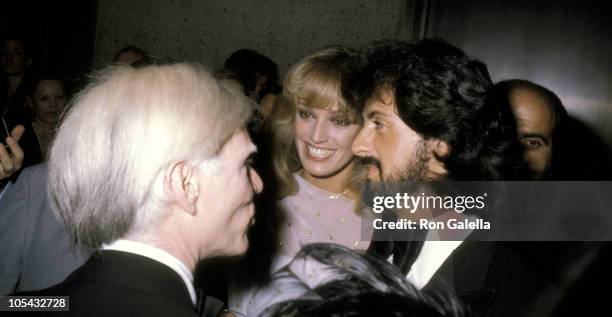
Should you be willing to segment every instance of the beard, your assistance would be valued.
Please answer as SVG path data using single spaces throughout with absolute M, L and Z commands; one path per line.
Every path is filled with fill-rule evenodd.
M 425 180 L 427 160 L 425 141 L 422 140 L 416 149 L 414 157 L 403 165 L 403 168 L 394 174 L 391 174 L 385 178 L 381 177 L 382 181 L 366 181 L 362 193 L 363 202 L 368 206 L 372 207 L 374 197 L 381 196 L 394 196 L 398 193 L 407 193 L 410 195 L 415 195 L 427 188 Z M 377 162 L 379 167 L 381 164 Z

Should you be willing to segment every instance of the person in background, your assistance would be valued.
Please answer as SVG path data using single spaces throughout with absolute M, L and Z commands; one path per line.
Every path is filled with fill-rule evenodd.
M 516 79 L 503 81 L 494 85 L 490 93 L 495 103 L 503 107 L 509 107 L 512 111 L 516 121 L 518 139 L 523 147 L 523 157 L 531 173 L 534 180 L 541 180 L 550 172 L 553 162 L 553 155 L 556 143 L 561 140 L 558 140 L 559 132 L 567 118 L 567 113 L 560 100 L 553 92 L 544 87 L 529 81 Z
M 95 251 L 85 263 L 60 284 L 38 291 L 19 293 L 23 295 L 61 295 L 70 297 L 70 310 L 57 315 L 92 316 L 197 316 L 206 309 L 192 284 L 195 267 L 200 260 L 211 257 L 243 254 L 248 246 L 247 229 L 252 223 L 254 211 L 253 196 L 262 190 L 262 180 L 249 164 L 249 158 L 256 150 L 244 128 L 252 112 L 247 98 L 226 88 L 199 66 L 182 64 L 140 67 L 111 67 L 99 73 L 93 81 L 75 97 L 52 146 L 49 162 L 49 193 L 51 205 L 76 242 Z
M 34 131 L 43 157 L 47 159 L 49 146 L 55 135 L 61 116 L 64 111 L 68 98 L 64 80 L 51 76 L 42 76 L 30 98 L 33 109 L 34 118 L 32 125 Z
M 124 65 L 136 65 L 139 63 L 147 63 L 150 58 L 148 54 L 142 49 L 138 47 L 129 45 L 122 48 L 116 52 L 113 58 L 114 63 Z
M 491 101 L 500 107 L 511 109 L 517 126 L 518 138 L 523 147 L 523 157 L 531 173 L 531 179 L 536 180 L 608 180 L 612 178 L 611 159 L 610 150 L 602 139 L 581 122 L 568 114 L 559 97 L 551 90 L 533 82 L 521 79 L 512 79 L 499 82 L 490 90 Z
M 43 158 L 37 145 L 36 138 L 31 123 L 30 111 L 28 111 L 26 100 L 28 95 L 33 91 L 36 81 L 36 77 L 31 70 L 32 60 L 32 54 L 29 47 L 24 39 L 18 36 L 10 36 L 3 39 L 0 51 L 0 126 L 4 133 L 0 133 L 0 135 L 7 135 L 6 131 L 12 131 L 19 125 L 24 126 L 19 141 L 19 145 L 24 154 L 21 158 L 21 167 L 27 167 L 42 162 Z M 12 172 L 12 182 L 16 181 L 17 173 Z M 7 164 L 5 153 L 5 164 Z M 0 142 L 4 142 L 3 138 Z
M 85 262 L 92 251 L 81 245 L 73 245 L 73 241 L 69 231 L 53 213 L 47 194 L 48 165 L 43 163 L 24 169 L 16 183 L 9 188 L 0 200 L 0 209 L 2 213 L 0 220 L 0 248 L 3 252 L 3 259 L 0 263 L 0 295 L 6 295 L 20 291 L 28 291 L 42 289 L 60 283 L 73 271 Z
M 27 95 L 32 91 L 35 79 L 29 68 L 32 63 L 31 52 L 24 39 L 16 36 L 3 38 L 0 50 L 0 69 L 2 72 L 0 79 L 0 91 L 2 95 L 0 97 L 0 111 L 2 115 L 12 117 L 14 121 L 24 120 L 28 117 L 25 107 L 25 100 Z
M 277 65 L 269 58 L 256 51 L 247 49 L 241 49 L 232 53 L 224 62 L 224 68 L 217 73 L 219 77 L 235 81 L 241 86 L 244 93 L 260 105 L 259 113 L 262 115 L 264 120 L 270 116 L 276 98 L 281 91 L 281 87 L 278 83 L 278 74 Z

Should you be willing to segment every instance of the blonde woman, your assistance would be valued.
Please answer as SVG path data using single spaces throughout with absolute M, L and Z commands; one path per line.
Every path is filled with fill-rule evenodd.
M 361 231 L 361 214 L 357 205 L 359 190 L 360 173 L 355 167 L 356 161 L 350 147 L 361 126 L 361 116 L 359 111 L 348 104 L 342 96 L 341 89 L 343 79 L 358 67 L 359 55 L 354 51 L 339 47 L 331 47 L 308 56 L 292 67 L 283 82 L 283 93 L 272 114 L 269 127 L 273 138 L 273 168 L 279 183 L 278 202 L 282 217 L 276 254 L 272 260 L 271 271 L 276 271 L 288 263 L 304 245 L 320 242 L 337 243 L 353 249 L 366 250 L 369 244 L 370 235 Z M 230 309 L 239 315 L 256 316 L 273 303 L 293 297 L 292 290 L 279 290 L 266 284 L 242 290 L 235 282 L 230 291 Z M 321 274 L 311 272 L 314 279 L 322 278 Z

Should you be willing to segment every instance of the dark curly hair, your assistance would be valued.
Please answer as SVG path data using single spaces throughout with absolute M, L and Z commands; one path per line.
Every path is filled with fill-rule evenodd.
M 468 58 L 462 50 L 441 40 L 425 39 L 415 43 L 396 40 L 386 40 L 374 42 L 369 45 L 366 55 L 366 61 L 358 75 L 344 83 L 343 91 L 347 99 L 363 109 L 366 103 L 373 98 L 379 98 L 381 91 L 388 90 L 393 92 L 399 117 L 412 129 L 426 139 L 435 138 L 446 142 L 450 148 L 448 155 L 438 158 L 443 162 L 448 173 L 447 178 L 451 180 L 500 180 L 518 177 L 521 168 L 520 147 L 516 138 L 516 127 L 511 113 L 502 113 L 488 101 L 488 91 L 492 84 L 485 63 Z

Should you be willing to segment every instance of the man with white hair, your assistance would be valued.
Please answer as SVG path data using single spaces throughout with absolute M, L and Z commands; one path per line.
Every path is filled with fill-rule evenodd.
M 197 66 L 179 64 L 144 68 L 116 67 L 105 71 L 75 98 L 72 107 L 59 130 L 51 151 L 49 166 L 49 189 L 52 206 L 77 242 L 98 250 L 62 283 L 44 290 L 23 295 L 56 295 L 69 296 L 69 311 L 61 314 L 96 316 L 196 316 L 197 296 L 192 284 L 195 267 L 200 260 L 214 256 L 242 254 L 248 247 L 246 232 L 253 219 L 254 210 L 253 197 L 263 186 L 258 174 L 250 167 L 249 158 L 256 150 L 244 128 L 251 113 L 250 103 L 241 93 L 230 90 L 214 80 L 208 72 Z

